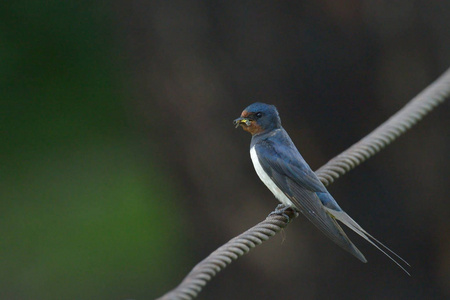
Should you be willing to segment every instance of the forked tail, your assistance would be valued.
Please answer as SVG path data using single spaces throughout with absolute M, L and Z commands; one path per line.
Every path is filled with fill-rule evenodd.
M 409 267 L 410 267 L 409 263 L 407 262 L 397 254 L 382 243 L 367 232 L 358 224 L 346 213 L 343 211 L 338 211 L 325 207 L 328 213 L 351 229 L 375 247 L 389 258 L 407 274 L 411 276 L 410 274 L 401 263 L 401 262 Z M 393 258 L 392 255 L 398 259 Z

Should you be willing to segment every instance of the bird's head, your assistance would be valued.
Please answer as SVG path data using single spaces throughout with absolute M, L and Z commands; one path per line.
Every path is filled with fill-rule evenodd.
M 281 121 L 277 110 L 275 106 L 257 102 L 252 104 L 246 108 L 245 108 L 240 117 L 233 121 L 233 122 L 236 127 L 242 126 L 243 130 L 250 132 L 253 135 L 273 130 L 281 127 Z

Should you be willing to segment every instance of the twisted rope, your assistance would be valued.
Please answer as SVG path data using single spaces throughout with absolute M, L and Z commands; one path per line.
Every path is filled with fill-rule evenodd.
M 187 300 L 194 299 L 206 284 L 219 272 L 235 260 L 247 253 L 258 245 L 267 240 L 278 232 L 283 228 L 287 226 L 288 222 L 284 216 L 274 214 L 269 216 L 263 221 L 236 237 L 232 239 L 212 253 L 202 261 L 196 265 L 180 284 L 180 285 L 157 300 Z M 297 213 L 290 209 L 285 212 L 291 220 L 297 216 Z
M 384 148 L 414 125 L 433 109 L 444 101 L 450 94 L 450 69 L 414 98 L 410 102 L 394 115 L 368 135 L 345 151 L 328 162 L 316 171 L 317 176 L 326 186 L 332 183 L 339 177 L 357 166 Z M 232 262 L 247 253 L 258 245 L 267 240 L 288 225 L 289 221 L 284 216 L 276 215 L 269 215 L 265 220 L 238 236 L 234 238 L 216 250 L 195 266 L 192 270 L 176 288 L 162 296 L 159 300 L 187 300 L 194 299 L 201 291 L 204 286 L 219 272 Z M 291 220 L 297 216 L 295 212 L 287 209 L 286 213 Z
M 415 97 L 399 111 L 361 140 L 353 145 L 348 149 L 332 159 L 316 171 L 316 174 L 322 182 L 326 186 L 332 183 L 337 179 L 383 149 L 388 145 L 418 122 L 427 114 L 437 106 L 445 101 L 450 94 L 450 68 L 429 86 Z

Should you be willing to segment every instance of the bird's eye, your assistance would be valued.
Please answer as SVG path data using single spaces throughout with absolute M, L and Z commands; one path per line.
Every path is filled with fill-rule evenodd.
M 262 117 L 262 113 L 260 112 L 258 112 L 254 115 L 258 118 L 261 118 Z

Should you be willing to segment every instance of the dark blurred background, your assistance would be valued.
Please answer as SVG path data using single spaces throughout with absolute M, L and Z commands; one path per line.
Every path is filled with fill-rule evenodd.
M 381 124 L 450 66 L 450 1 L 329 1 L 27 1 L 19 0 L 0 3 L 0 142 L 0 233 L 0 299 L 152 299 L 175 287 L 194 265 L 226 241 L 264 219 L 278 203 L 254 173 L 249 154 L 250 135 L 234 128 L 232 122 L 248 104 L 259 101 L 277 105 L 285 128 L 314 170 Z M 392 145 L 329 187 L 331 192 L 346 211 L 367 230 L 412 264 L 410 278 L 383 255 L 356 235 L 349 235 L 368 259 L 364 265 L 328 240 L 303 217 L 297 218 L 287 229 L 226 269 L 205 288 L 198 299 L 443 299 L 450 296 L 449 173 L 449 103 L 443 104 Z

